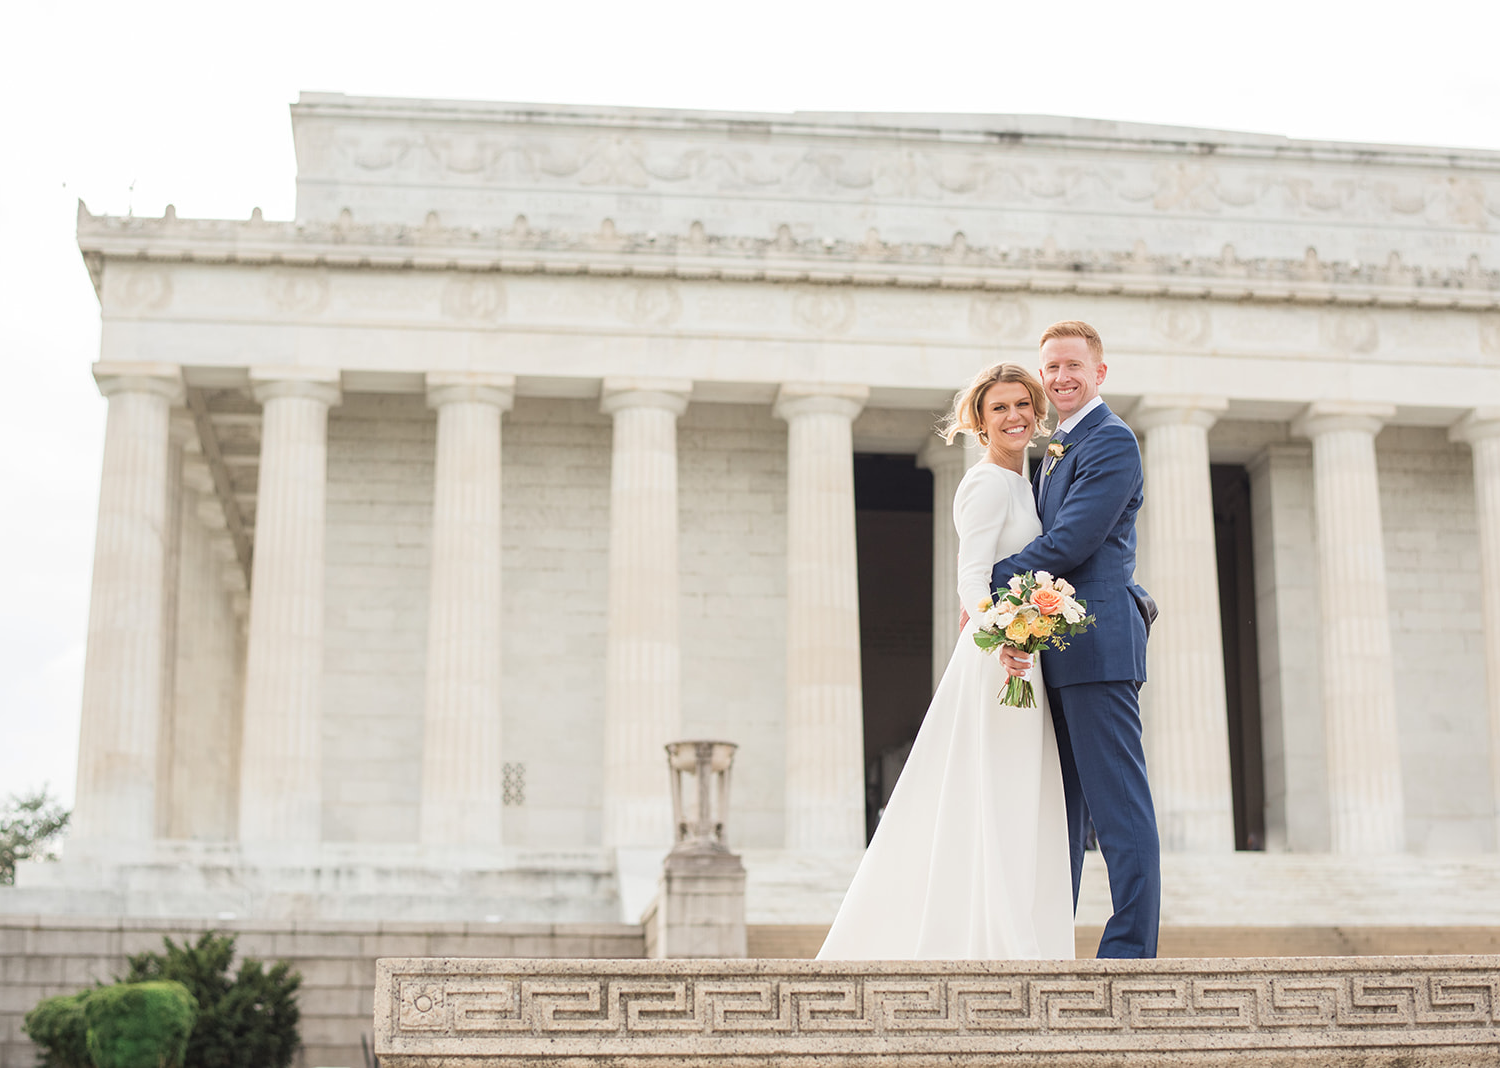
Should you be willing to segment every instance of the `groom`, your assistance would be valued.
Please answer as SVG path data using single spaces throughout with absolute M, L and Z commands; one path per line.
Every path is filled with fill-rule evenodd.
M 1107 372 L 1100 335 L 1085 322 L 1064 320 L 1049 327 L 1040 338 L 1041 380 L 1061 422 L 1032 481 L 1044 533 L 1020 552 L 994 565 L 993 588 L 1004 589 L 1014 574 L 1042 570 L 1068 579 L 1098 624 L 1045 656 L 1045 679 L 1060 755 L 1070 839 L 1075 913 L 1083 862 L 1085 826 L 1091 817 L 1108 872 L 1114 911 L 1104 931 L 1098 957 L 1135 958 L 1156 956 L 1160 900 L 1159 840 L 1145 766 L 1138 692 L 1145 679 L 1147 622 L 1155 613 L 1154 603 L 1134 581 L 1136 515 L 1142 504 L 1143 465 L 1134 433 L 1098 397 Z M 1008 646 L 1000 658 L 1012 675 L 1023 673 L 1031 659 Z

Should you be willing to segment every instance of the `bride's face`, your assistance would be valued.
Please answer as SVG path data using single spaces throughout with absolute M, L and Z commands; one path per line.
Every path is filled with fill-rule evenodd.
M 988 450 L 994 458 L 1011 457 L 1024 452 L 1034 435 L 1038 414 L 1034 411 L 1030 392 L 1024 383 L 998 382 L 987 388 L 981 405 L 982 425 L 988 439 Z

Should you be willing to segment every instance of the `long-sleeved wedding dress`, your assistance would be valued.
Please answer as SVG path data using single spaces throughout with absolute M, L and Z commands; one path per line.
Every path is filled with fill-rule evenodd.
M 1063 792 L 1056 740 L 1041 675 L 1043 655 L 1031 670 L 1039 707 L 1023 709 L 999 704 L 1007 676 L 996 658 L 981 651 L 972 639 L 980 600 L 988 595 L 992 563 L 1020 550 L 1042 532 L 1029 484 L 1020 474 L 983 461 L 968 470 L 955 495 L 954 519 L 959 535 L 959 594 L 969 616 L 872 840 L 819 955 L 820 959 L 962 959 L 1073 958 L 1074 952 L 1071 879 Z

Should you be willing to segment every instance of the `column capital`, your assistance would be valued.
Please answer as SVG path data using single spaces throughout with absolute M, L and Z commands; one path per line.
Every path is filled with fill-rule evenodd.
M 515 375 L 458 371 L 454 372 L 428 372 L 425 377 L 427 404 L 436 409 L 448 403 L 482 403 L 498 407 L 503 413 L 512 409 L 515 396 Z
M 601 392 L 600 411 L 611 416 L 622 409 L 644 407 L 667 409 L 679 417 L 686 411 L 693 385 L 691 379 L 635 376 L 604 377 Z
M 869 387 L 861 385 L 793 383 L 784 383 L 779 388 L 773 410 L 776 417 L 786 420 L 805 414 L 842 414 L 852 421 L 863 409 L 869 397 Z
M 339 404 L 342 398 L 339 372 L 323 369 L 288 367 L 257 367 L 250 369 L 249 376 L 252 392 L 257 402 L 264 404 L 267 400 L 285 397 L 303 397 L 319 401 L 331 406 Z
M 1294 437 L 1314 438 L 1329 432 L 1345 430 L 1359 431 L 1374 435 L 1395 416 L 1396 410 L 1393 405 L 1354 401 L 1314 401 L 1293 420 L 1291 430 Z
M 930 470 L 947 465 L 951 465 L 966 469 L 969 465 L 970 455 L 970 447 L 967 443 L 968 437 L 962 434 L 956 436 L 954 441 L 950 444 L 937 434 L 929 435 L 919 449 L 916 460 L 918 466 Z
M 165 396 L 173 403 L 180 403 L 185 395 L 180 365 L 156 362 L 99 361 L 93 365 L 92 372 L 100 393 L 106 397 L 122 392 L 143 392 Z
M 1222 396 L 1178 394 L 1145 395 L 1130 410 L 1129 423 L 1140 431 L 1148 431 L 1157 427 L 1169 425 L 1196 426 L 1206 431 L 1212 427 L 1228 408 L 1228 399 Z
M 1448 436 L 1450 441 L 1457 443 L 1474 443 L 1480 440 L 1500 436 L 1500 407 L 1481 407 L 1472 410 L 1450 428 Z

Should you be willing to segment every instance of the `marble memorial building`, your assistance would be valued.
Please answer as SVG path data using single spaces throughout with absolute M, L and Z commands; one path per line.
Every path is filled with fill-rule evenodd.
M 0 905 L 9 912 L 634 922 L 671 833 L 664 743 L 686 737 L 737 742 L 730 840 L 746 860 L 750 924 L 827 925 L 957 634 L 951 496 L 970 458 L 932 435 L 934 418 L 978 367 L 1004 358 L 1035 366 L 1037 334 L 1062 317 L 1092 321 L 1108 346 L 1107 400 L 1139 434 L 1147 470 L 1139 577 L 1161 604 L 1144 697 L 1149 765 L 1167 851 L 1166 924 L 1500 923 L 1500 311 L 1500 153 L 1291 141 L 1272 136 L 1020 116 L 718 113 L 304 96 L 291 108 L 298 166 L 295 221 L 78 216 L 78 241 L 102 303 L 102 352 L 93 373 L 109 404 L 87 650 L 75 826 L 62 865 L 27 865 Z M 1081 923 L 1103 920 L 1103 871 L 1092 864 Z

